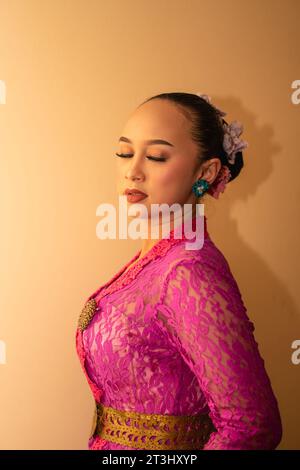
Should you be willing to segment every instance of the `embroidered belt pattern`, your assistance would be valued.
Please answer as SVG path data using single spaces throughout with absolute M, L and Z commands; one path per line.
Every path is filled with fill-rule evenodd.
M 96 433 L 103 439 L 138 449 L 150 449 L 157 450 L 164 449 L 175 450 L 179 449 L 184 450 L 201 450 L 208 440 L 211 433 L 216 430 L 208 414 L 193 415 L 189 416 L 185 415 L 169 415 L 147 414 L 130 411 L 119 410 L 96 403 L 93 426 L 91 434 L 93 437 Z

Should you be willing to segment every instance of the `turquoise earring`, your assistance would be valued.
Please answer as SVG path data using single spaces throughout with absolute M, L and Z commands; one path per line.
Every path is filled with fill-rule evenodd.
M 201 196 L 206 192 L 210 185 L 206 180 L 202 179 L 199 179 L 193 184 L 192 189 L 192 190 L 196 196 L 196 197 L 200 197 Z

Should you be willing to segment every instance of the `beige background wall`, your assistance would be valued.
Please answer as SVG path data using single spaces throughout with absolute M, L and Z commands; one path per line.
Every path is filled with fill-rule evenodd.
M 75 352 L 75 330 L 77 319 L 86 298 L 113 275 L 140 248 L 140 240 L 99 240 L 96 236 L 96 207 L 103 202 L 117 203 L 114 179 L 114 154 L 119 134 L 129 113 L 146 97 L 165 91 L 201 92 L 210 95 L 217 106 L 228 111 L 228 120 L 239 119 L 245 124 L 244 138 L 251 144 L 245 155 L 245 168 L 240 176 L 217 201 L 210 198 L 205 208 L 210 235 L 226 256 L 239 284 L 249 314 L 256 327 L 256 337 L 280 405 L 284 428 L 281 449 L 300 448 L 300 366 L 291 362 L 291 342 L 300 338 L 299 251 L 299 143 L 300 105 L 292 102 L 292 83 L 300 78 L 299 31 L 300 1 L 256 0 L 123 1 L 79 0 L 0 0 L 0 79 L 6 83 L 6 104 L 0 104 L 1 270 L 0 339 L 6 344 L 6 364 L 0 364 L 0 449 L 86 449 L 94 402 Z

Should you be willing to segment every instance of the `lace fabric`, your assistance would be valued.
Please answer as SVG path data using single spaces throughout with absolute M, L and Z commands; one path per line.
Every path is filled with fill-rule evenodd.
M 279 409 L 254 334 L 254 326 L 249 318 L 238 287 L 224 256 L 211 240 L 207 230 L 207 221 L 204 215 L 204 243 L 200 250 L 186 250 L 185 239 L 175 239 L 173 231 L 170 238 L 159 240 L 147 254 L 126 270 L 140 256 L 140 251 L 106 283 L 90 296 L 87 300 L 95 299 L 95 310 L 82 329 L 76 329 L 76 341 L 78 356 L 96 402 L 121 410 L 152 414 L 193 415 L 208 412 L 215 427 L 203 449 L 275 449 L 281 438 L 282 429 Z M 102 439 L 94 433 L 88 441 L 88 449 L 133 449 L 126 446 Z

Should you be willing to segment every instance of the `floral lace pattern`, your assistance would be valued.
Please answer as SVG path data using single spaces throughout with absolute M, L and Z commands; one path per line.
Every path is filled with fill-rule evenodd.
M 97 309 L 84 331 L 76 330 L 76 342 L 78 355 L 95 400 L 116 409 L 150 414 L 192 415 L 208 413 L 215 427 L 203 449 L 275 449 L 281 438 L 282 427 L 277 401 L 274 394 L 253 334 L 254 326 L 248 317 L 240 292 L 226 260 L 209 237 L 204 216 L 204 244 L 200 250 L 186 250 L 183 239 L 170 238 L 159 240 L 148 253 L 126 271 L 127 267 L 138 258 L 140 251 L 110 280 L 88 298 L 97 300 Z M 90 450 L 133 449 L 92 435 L 87 443 Z

